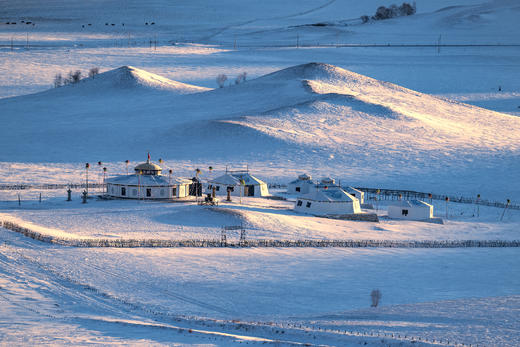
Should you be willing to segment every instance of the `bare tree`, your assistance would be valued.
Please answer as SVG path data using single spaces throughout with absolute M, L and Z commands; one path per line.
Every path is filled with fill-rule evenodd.
M 370 295 L 371 299 L 371 307 L 377 307 L 382 296 L 381 291 L 378 289 L 373 289 Z
M 54 87 L 56 88 L 60 87 L 64 84 L 64 80 L 61 74 L 62 73 L 59 73 L 55 75 L 54 80 Z
M 224 87 L 224 84 L 227 80 L 227 76 L 224 74 L 219 74 L 216 79 L 216 81 L 219 87 L 222 88 Z
M 245 81 L 247 76 L 247 73 L 245 72 L 240 73 L 236 78 L 235 83 L 235 84 L 239 84 Z
M 63 79 L 63 85 L 67 85 L 72 84 L 74 79 L 73 78 L 73 73 L 72 71 L 68 71 L 70 72 L 68 73 L 66 78 Z
M 94 67 L 89 70 L 88 75 L 90 78 L 94 78 L 95 76 L 95 75 L 99 74 L 99 69 L 98 67 Z
M 72 83 L 76 83 L 80 81 L 81 79 L 82 74 L 80 70 L 76 70 L 71 76 L 72 76 Z

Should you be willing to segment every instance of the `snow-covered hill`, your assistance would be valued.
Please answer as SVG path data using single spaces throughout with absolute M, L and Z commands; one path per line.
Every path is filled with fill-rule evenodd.
M 421 93 L 355 73 L 328 64 L 310 63 L 289 68 L 243 83 L 213 90 L 179 83 L 130 67 L 124 67 L 84 80 L 77 84 L 30 95 L 0 100 L 6 122 L 0 131 L 0 144 L 4 150 L 1 161 L 65 162 L 88 161 L 94 158 L 108 162 L 140 157 L 145 150 L 172 160 L 211 161 L 215 163 L 246 162 L 281 163 L 310 171 L 319 165 L 339 176 L 351 176 L 361 172 L 372 175 L 372 179 L 406 177 L 421 177 L 432 184 L 455 173 L 465 181 L 477 171 L 500 175 L 499 185 L 512 181 L 518 170 L 515 160 L 520 150 L 520 118 Z M 478 188 L 482 181 L 473 179 L 472 184 Z

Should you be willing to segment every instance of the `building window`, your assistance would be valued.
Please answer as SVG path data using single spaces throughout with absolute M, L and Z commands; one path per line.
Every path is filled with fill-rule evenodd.
M 137 196 L 137 189 L 132 189 L 132 194 L 133 196 Z
M 121 196 L 126 196 L 126 187 L 121 187 Z
M 164 189 L 161 189 L 160 191 L 160 195 L 163 196 L 164 196 L 165 192 Z
M 173 187 L 172 190 L 172 195 L 173 197 L 177 197 L 177 187 Z
M 300 192 L 301 190 L 301 188 L 300 187 L 296 187 L 295 190 L 296 192 Z
M 307 202 L 306 207 L 309 208 L 311 207 L 311 202 Z
M 216 191 L 219 191 L 220 190 L 220 186 L 216 186 Z
M 300 200 L 297 201 L 297 206 L 302 206 L 302 201 Z
M 152 196 L 152 192 L 151 188 L 147 188 L 146 191 L 146 195 L 147 197 L 151 197 Z
M 407 216 L 409 211 L 407 209 L 403 209 L 402 211 L 402 215 L 404 216 Z

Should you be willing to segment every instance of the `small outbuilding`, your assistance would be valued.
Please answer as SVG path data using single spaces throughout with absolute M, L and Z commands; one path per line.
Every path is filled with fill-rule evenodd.
M 140 199 L 153 200 L 186 198 L 189 194 L 189 187 L 192 182 L 191 180 L 161 175 L 162 169 L 159 165 L 152 163 L 149 155 L 147 162 L 140 164 L 135 167 L 135 174 L 126 175 L 122 175 L 110 178 L 106 180 L 107 190 L 107 195 L 112 197 L 128 199 Z
M 346 192 L 340 187 L 336 185 L 334 180 L 327 177 L 307 193 L 298 196 L 294 208 L 294 210 L 298 212 L 320 216 L 337 215 L 345 215 L 361 213 L 360 203 L 358 199 Z
M 227 190 L 230 190 L 232 196 L 259 197 L 270 195 L 268 189 L 267 184 L 254 176 L 250 174 L 248 170 L 232 171 L 226 170 L 225 174 L 214 179 L 208 180 L 208 190 L 211 190 L 214 186 L 217 195 L 227 195 Z
M 433 206 L 423 201 L 419 200 L 399 200 L 401 201 L 395 202 L 388 207 L 388 217 L 393 219 L 414 220 L 418 221 L 429 220 L 433 218 Z
M 315 187 L 316 183 L 312 181 L 312 177 L 311 176 L 306 174 L 298 175 L 298 179 L 295 180 L 290 182 L 287 187 L 287 193 L 290 194 L 297 194 L 295 195 L 305 194 L 309 193 L 310 190 Z

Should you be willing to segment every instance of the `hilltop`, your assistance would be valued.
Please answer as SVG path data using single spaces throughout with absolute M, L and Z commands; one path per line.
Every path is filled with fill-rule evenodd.
M 176 160 L 211 160 L 215 162 L 283 162 L 311 170 L 317 164 L 337 173 L 352 175 L 356 172 L 368 173 L 376 179 L 398 175 L 420 177 L 433 183 L 455 172 L 465 175 L 478 169 L 499 172 L 506 183 L 520 147 L 520 118 L 422 93 L 368 77 L 329 64 L 309 63 L 288 68 L 239 84 L 213 90 L 177 82 L 131 67 L 122 67 L 72 85 L 30 95 L 0 100 L 7 122 L 0 132 L 2 147 L 10 149 L 4 153 L 4 160 L 50 162 L 86 161 L 93 157 L 109 161 L 136 155 L 145 149 Z M 19 138 L 29 139 L 21 144 Z

